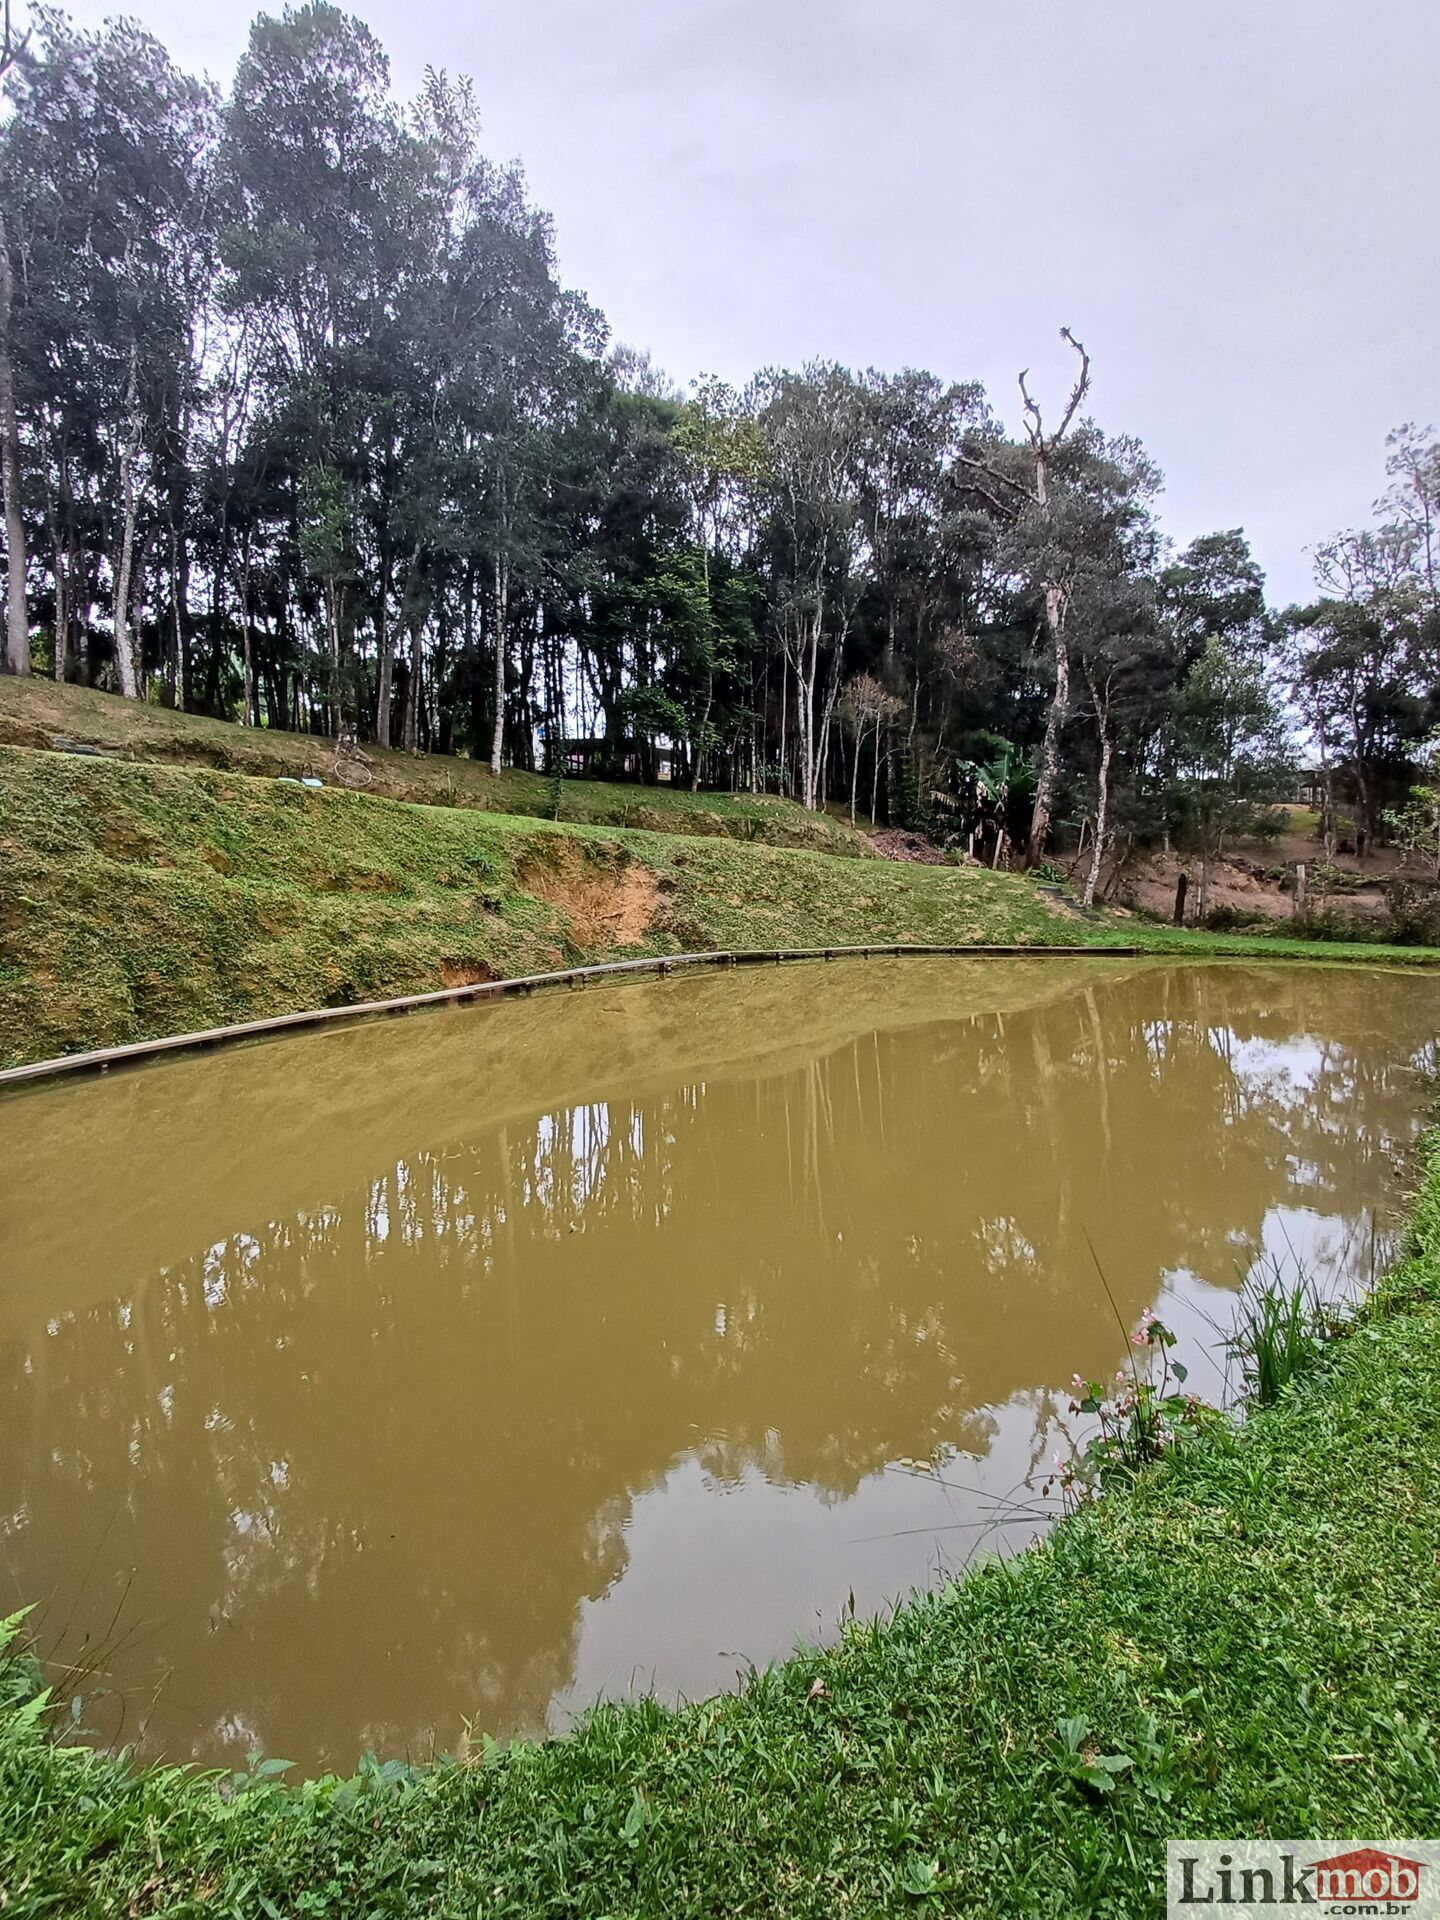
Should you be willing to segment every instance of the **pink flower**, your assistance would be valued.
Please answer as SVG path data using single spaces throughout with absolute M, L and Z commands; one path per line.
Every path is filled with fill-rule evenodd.
M 1129 1336 L 1130 1343 L 1133 1347 L 1140 1348 L 1147 1344 L 1146 1334 L 1142 1331 L 1136 1331 Z

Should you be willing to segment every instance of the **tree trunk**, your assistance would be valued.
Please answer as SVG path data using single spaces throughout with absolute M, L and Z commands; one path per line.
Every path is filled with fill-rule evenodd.
M 508 604 L 509 582 L 508 565 L 497 553 L 494 565 L 495 621 L 494 643 L 495 647 L 494 716 L 490 758 L 490 769 L 492 776 L 498 777 L 501 772 L 504 730 L 508 641 Z
M 815 738 L 816 728 L 814 696 L 819 644 L 818 615 L 810 618 L 806 635 L 801 645 L 796 665 L 798 744 L 801 759 L 800 772 L 802 804 L 807 811 L 814 810 L 816 798 Z
M 1051 640 L 1055 667 L 1055 689 L 1048 715 L 1026 856 L 1028 865 L 1033 866 L 1041 861 L 1050 827 L 1059 772 L 1060 736 L 1069 706 L 1069 659 L 1064 627 L 1067 595 L 1061 586 L 1050 584 L 1045 589 L 1045 625 Z
M 21 502 L 21 477 L 18 429 L 10 348 L 10 320 L 13 297 L 13 281 L 6 226 L 0 210 L 0 477 L 3 481 L 7 566 L 7 612 L 4 663 L 7 670 L 18 675 L 29 675 L 31 666 L 26 598 L 26 548 Z M 57 654 L 63 654 L 63 642 L 57 642 Z
M 778 791 L 783 795 L 787 790 L 787 746 L 789 659 L 788 651 L 782 646 L 782 690 L 779 742 Z
M 824 692 L 816 755 L 815 803 L 821 808 L 825 806 L 828 796 L 828 765 L 834 713 L 838 698 L 843 661 L 843 649 L 848 630 L 848 620 L 839 627 L 836 635 Z
M 117 672 L 122 695 L 130 700 L 138 697 L 139 687 L 130 629 L 130 604 L 134 563 L 134 541 L 136 517 L 134 462 L 139 450 L 139 426 L 137 410 L 137 347 L 132 342 L 125 402 L 130 415 L 120 456 L 120 486 L 123 516 L 120 558 L 117 571 L 114 610 L 114 636 Z
M 53 669 L 55 683 L 63 685 L 66 678 L 69 619 L 70 621 L 68 581 L 63 552 L 57 545 L 54 559 L 55 607 Z
M 703 742 L 713 702 L 714 678 L 713 672 L 708 675 L 706 699 L 700 725 L 694 737 L 692 746 L 693 764 L 691 771 L 690 788 L 691 793 L 699 792 L 701 781 Z
M 405 751 L 413 754 L 418 751 L 419 711 L 421 692 L 420 682 L 422 655 L 420 632 L 421 623 L 418 617 L 412 625 L 409 672 L 407 678 L 406 697 L 402 733 L 402 744 Z
M 185 627 L 187 616 L 188 586 L 188 556 L 183 538 L 172 525 L 170 563 L 172 615 L 171 656 L 169 674 L 171 701 L 176 710 L 185 711 Z M 219 645 L 218 634 L 214 644 Z
M 241 612 L 242 631 L 244 720 L 246 725 L 259 726 L 259 714 L 254 667 L 251 598 L 250 532 L 247 527 L 242 551 Z
M 1109 778 L 1113 752 L 1113 740 L 1109 720 L 1109 699 L 1101 701 L 1096 694 L 1094 681 L 1087 668 L 1087 678 L 1094 705 L 1101 743 L 1101 751 L 1098 776 L 1097 807 L 1092 857 L 1083 893 L 1083 905 L 1087 908 L 1093 907 L 1108 835 Z
M 391 579 L 391 559 L 387 551 L 382 560 L 376 615 L 377 669 L 376 739 L 380 746 L 387 748 L 392 745 L 392 712 L 394 657 L 394 637 L 388 614 Z M 409 590 L 415 578 L 420 559 L 421 543 L 417 539 L 406 574 L 405 591 Z
M 377 693 L 375 735 L 378 745 L 387 748 L 391 745 L 391 711 L 393 676 L 392 639 L 388 619 L 387 592 L 382 578 L 376 609 L 377 675 Z

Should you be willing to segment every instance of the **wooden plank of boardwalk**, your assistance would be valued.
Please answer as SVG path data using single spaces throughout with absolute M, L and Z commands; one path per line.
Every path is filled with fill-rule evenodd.
M 253 1021 L 72 1054 L 0 1071 L 0 1088 L 66 1075 L 107 1072 L 113 1067 L 140 1063 L 170 1053 L 199 1050 L 227 1043 L 350 1020 L 397 1015 L 441 1005 L 522 994 L 562 986 L 579 987 L 594 979 L 648 973 L 663 976 L 679 969 L 874 957 L 1138 957 L 1144 950 L 1136 946 L 1061 946 L 884 944 L 788 950 L 736 950 L 638 958 L 448 988 L 390 999 L 306 1010 Z

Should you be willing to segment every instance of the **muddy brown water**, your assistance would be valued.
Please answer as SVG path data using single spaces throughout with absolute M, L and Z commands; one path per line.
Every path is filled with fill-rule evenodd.
M 1046 1524 L 1038 1489 L 1068 1430 L 1071 1374 L 1110 1375 L 1147 1306 L 1176 1326 L 1200 1387 L 1224 1394 L 1217 1342 L 1255 1257 L 1304 1258 L 1337 1290 L 1371 1273 L 1397 1210 L 1397 1162 L 1420 1126 L 1440 978 L 1380 970 L 1093 960 L 847 961 L 613 985 L 274 1041 L 5 1098 L 0 1228 L 0 1613 L 26 1602 L 59 1678 L 79 1673 L 87 1726 L 153 1755 L 237 1765 L 254 1749 L 315 1769 L 456 1745 L 464 1721 L 497 1735 L 563 1725 L 593 1699 L 643 1690 L 694 1698 L 818 1635 L 984 1553 L 1019 1546 Z

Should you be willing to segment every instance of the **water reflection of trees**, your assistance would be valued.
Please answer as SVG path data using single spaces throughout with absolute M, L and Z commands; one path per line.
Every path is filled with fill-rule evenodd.
M 158 1718 L 171 1743 L 213 1751 L 221 1714 L 271 1747 L 349 1760 L 364 1740 L 395 1749 L 457 1708 L 498 1729 L 535 1722 L 571 1676 L 579 1610 L 622 1574 L 631 1502 L 689 1456 L 723 1482 L 752 1469 L 841 1498 L 887 1461 L 947 1446 L 986 1453 L 990 1407 L 1114 1365 L 1120 1335 L 1092 1264 L 1097 1257 L 1127 1321 L 1154 1298 L 1160 1275 L 1183 1266 L 1220 1285 L 1277 1203 L 1358 1216 L 1384 1187 L 1379 1161 L 1409 1134 L 1417 1102 L 1404 1062 L 1427 1030 L 1413 991 L 1383 998 L 1359 975 L 1225 971 L 1163 970 L 1026 1009 L 853 1034 L 795 1064 L 686 1082 L 634 1099 L 583 1100 L 409 1152 L 280 1220 L 251 1219 L 157 1275 L 134 1274 L 111 1301 L 36 1325 L 0 1377 L 9 1562 L 16 1585 L 67 1610 L 91 1563 L 135 1569 L 132 1610 L 162 1627 L 151 1651 L 177 1671 Z M 108 1618 L 115 1587 L 92 1573 L 79 1615 Z

